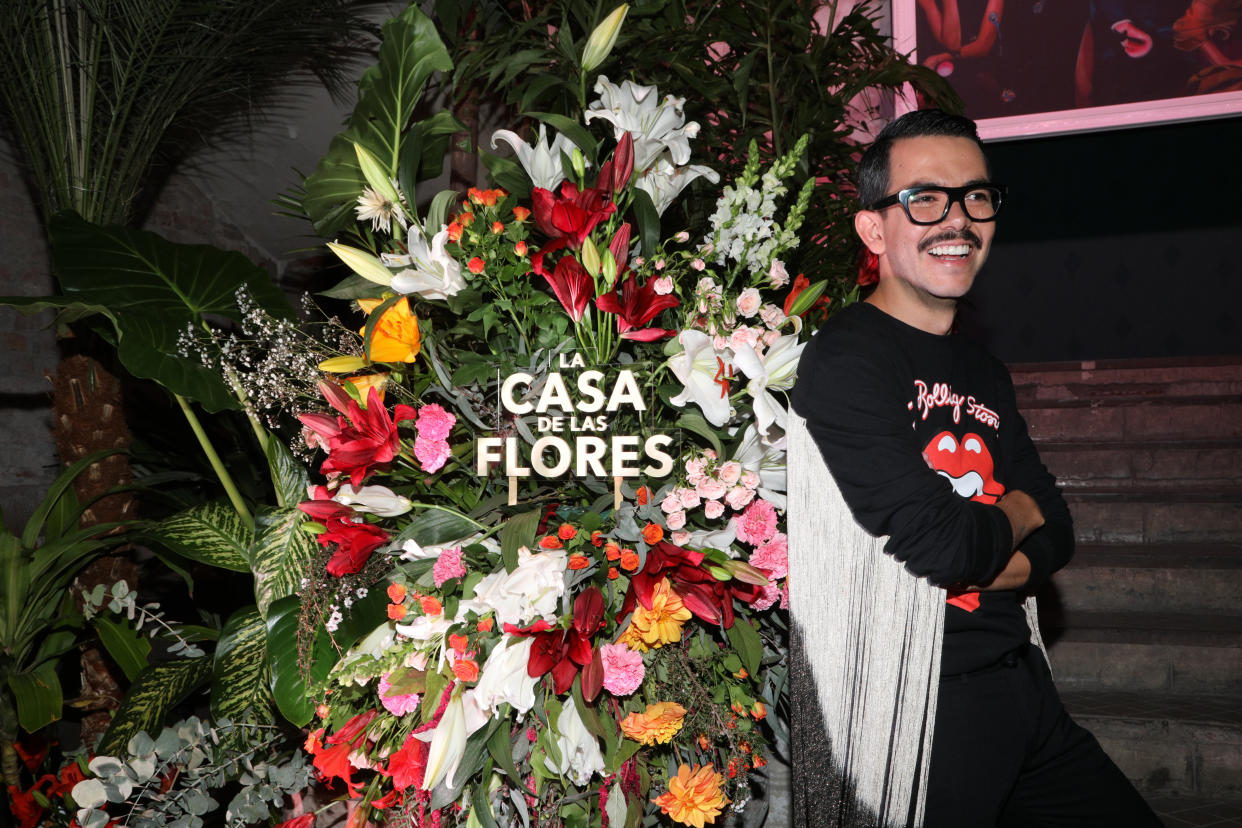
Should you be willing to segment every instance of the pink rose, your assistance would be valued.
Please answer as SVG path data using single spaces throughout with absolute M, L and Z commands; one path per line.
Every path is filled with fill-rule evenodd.
M 705 458 L 699 457 L 687 461 L 685 465 L 688 480 L 691 485 L 695 485 L 703 478 L 707 463 Z
M 785 266 L 782 261 L 778 259 L 774 259 L 770 265 L 769 274 L 770 283 L 773 288 L 781 288 L 789 282 L 789 275 Z
M 782 308 L 774 304 L 768 303 L 763 306 L 760 311 L 760 318 L 769 329 L 777 329 L 783 325 L 787 318 Z
M 736 303 L 737 311 L 742 317 L 749 318 L 753 317 L 759 311 L 762 304 L 762 300 L 759 291 L 755 288 L 751 287 L 742 291 L 738 298 Z
M 603 687 L 615 696 L 626 696 L 632 694 L 640 687 L 645 676 L 645 668 L 641 654 L 630 649 L 623 644 L 605 644 L 600 647 L 600 654 L 603 667 Z
M 769 502 L 760 498 L 752 502 L 741 515 L 735 516 L 734 520 L 738 539 L 757 546 L 772 538 L 776 531 L 778 518 L 775 507 Z
M 691 266 L 694 270 L 698 271 L 702 271 L 705 269 L 706 265 L 703 259 L 699 258 L 696 258 L 691 261 Z
M 668 515 L 666 519 L 666 525 L 672 531 L 683 529 L 687 521 L 687 516 L 685 511 L 679 510 Z
M 671 276 L 662 276 L 654 280 L 653 285 L 654 292 L 658 295 L 667 295 L 672 293 L 674 289 L 674 282 Z
M 692 532 L 681 530 L 673 531 L 671 535 L 671 541 L 674 545 L 681 546 L 685 546 L 690 543 L 692 536 Z
M 752 470 L 745 470 L 742 474 L 740 480 L 741 485 L 752 490 L 757 489 L 761 481 L 759 474 Z
M 755 497 L 755 492 L 743 486 L 734 486 L 725 494 L 725 501 L 733 510 L 740 510 L 747 506 Z
M 682 508 L 680 500 L 677 494 L 677 490 L 673 490 L 661 501 L 661 510 L 666 514 L 670 514 Z
M 729 347 L 736 352 L 741 350 L 746 347 L 754 347 L 759 341 L 759 331 L 755 328 L 747 326 L 743 326 L 735 329 L 731 334 L 728 340 Z
M 466 569 L 463 560 L 463 553 L 461 547 L 453 547 L 442 551 L 432 569 L 433 577 L 437 588 L 441 587 L 448 580 L 465 577 Z
M 686 509 L 690 509 L 697 508 L 701 502 L 701 498 L 697 490 L 693 488 L 681 487 L 675 490 L 678 496 L 681 508 Z
M 720 466 L 718 470 L 718 475 L 721 481 L 727 485 L 732 486 L 737 484 L 744 469 L 740 463 L 736 461 L 728 461 Z
M 726 485 L 721 481 L 711 477 L 704 477 L 694 489 L 704 500 L 717 500 L 724 496 L 727 489 Z
M 720 517 L 725 512 L 725 506 L 721 501 L 715 500 L 709 500 L 704 505 L 704 510 L 705 516 L 709 519 L 714 519 Z

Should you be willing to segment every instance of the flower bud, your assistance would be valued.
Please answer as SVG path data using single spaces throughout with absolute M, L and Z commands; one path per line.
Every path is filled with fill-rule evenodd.
M 364 359 L 356 356 L 346 355 L 331 358 L 323 361 L 318 364 L 319 370 L 331 373 L 348 373 L 360 370 L 368 364 Z
M 599 276 L 601 268 L 601 260 L 599 252 L 594 243 L 588 238 L 583 241 L 580 257 L 582 264 L 588 273 L 593 277 Z
M 392 272 L 378 259 L 366 252 L 353 247 L 333 242 L 327 244 L 330 250 L 355 273 L 370 281 L 386 286 L 390 286 L 392 281 Z
M 370 187 L 387 201 L 398 204 L 400 200 L 398 194 L 385 170 L 377 158 L 362 145 L 355 143 L 354 148 L 363 175 Z
M 615 45 L 621 25 L 625 18 L 629 8 L 629 4 L 621 4 L 608 15 L 595 29 L 590 35 L 584 48 L 582 59 L 582 68 L 584 74 L 592 71 L 603 63 Z

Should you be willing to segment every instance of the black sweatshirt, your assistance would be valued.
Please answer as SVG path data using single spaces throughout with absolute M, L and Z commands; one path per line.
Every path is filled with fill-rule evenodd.
M 871 305 L 859 303 L 842 310 L 819 331 L 803 351 L 791 402 L 806 423 L 857 522 L 873 535 L 890 535 L 885 549 L 915 574 L 948 591 L 942 676 L 984 668 L 1030 638 L 1017 590 L 959 594 L 952 587 L 987 583 L 1005 567 L 1011 555 L 1012 535 L 1006 515 L 994 504 L 1006 490 L 1020 489 L 1036 500 L 1047 522 L 1019 546 L 1032 563 L 1026 591 L 1036 589 L 1069 560 L 1074 546 L 1071 516 L 1052 476 L 1042 464 L 1017 408 L 1012 383 L 1005 366 L 977 345 L 955 334 L 940 336 L 911 327 Z

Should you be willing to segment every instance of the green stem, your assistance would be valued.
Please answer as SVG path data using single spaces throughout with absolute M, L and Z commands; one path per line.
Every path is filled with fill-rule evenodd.
M 228 472 L 196 415 L 185 398 L 180 395 L 174 395 L 208 460 L 225 490 L 233 506 L 241 518 L 249 525 L 253 525 L 254 519 L 244 502 L 231 476 Z

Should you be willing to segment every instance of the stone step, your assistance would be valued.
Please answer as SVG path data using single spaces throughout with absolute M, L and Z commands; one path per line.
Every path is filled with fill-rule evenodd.
M 1242 486 L 1184 485 L 1169 489 L 1154 483 L 1123 486 L 1070 486 L 1063 490 L 1074 519 L 1076 537 L 1080 543 L 1107 544 L 1159 544 L 1197 542 L 1208 543 L 1233 543 L 1242 537 Z
M 1033 406 L 1018 403 L 1033 439 L 1038 445 L 1045 442 L 1092 443 L 1123 443 L 1130 444 L 1157 441 L 1200 440 L 1242 440 L 1242 395 L 1225 397 L 1118 400 L 1108 406 L 1091 400 L 1077 400 L 1058 405 Z
M 1242 487 L 1242 440 L 1182 440 L 1133 443 L 1103 441 L 1086 444 L 1080 442 L 1042 441 L 1038 443 L 1041 460 L 1065 488 L 1107 485 L 1122 487 L 1134 485 L 1145 486 L 1160 484 L 1176 487 L 1188 484 Z
M 1020 406 L 1069 400 L 1087 400 L 1100 404 L 1137 397 L 1184 397 L 1242 395 L 1242 360 L 1236 355 L 1216 358 L 1095 361 L 1076 363 L 1017 364 L 1009 366 Z
M 1242 800 L 1242 698 L 1236 695 L 1194 696 L 1130 692 L 1063 691 L 1062 699 L 1073 718 L 1093 733 L 1109 755 L 1154 806 L 1161 801 L 1160 814 L 1177 809 L 1164 798 L 1173 796 L 1233 800 Z M 1200 823 L 1206 825 L 1238 824 L 1221 821 Z
M 1213 694 L 1242 696 L 1242 616 L 1213 613 L 1099 612 L 1050 607 L 1041 613 L 1041 628 L 1049 647 L 1050 661 L 1059 687 L 1065 690 L 1122 691 L 1192 695 Z
M 1050 611 L 1054 606 L 1069 611 L 1138 612 L 1167 612 L 1178 613 L 1217 612 L 1232 614 L 1242 611 L 1242 546 L 1230 544 L 1162 544 L 1121 546 L 1081 544 L 1070 563 L 1054 575 L 1050 586 L 1039 594 L 1040 604 Z

